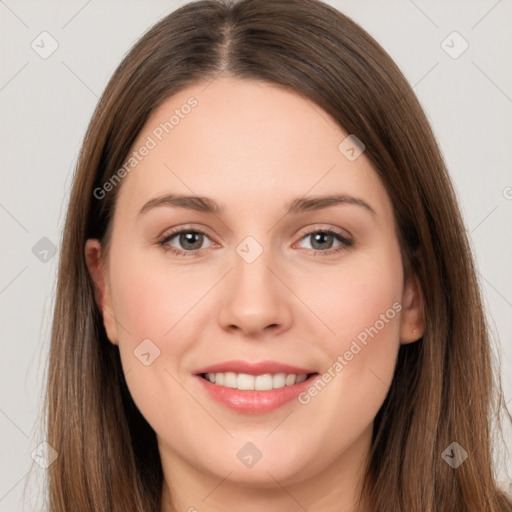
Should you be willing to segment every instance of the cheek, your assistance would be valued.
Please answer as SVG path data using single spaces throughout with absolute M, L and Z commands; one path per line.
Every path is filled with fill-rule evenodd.
M 150 338 L 167 350 L 173 347 L 178 349 L 175 333 L 179 330 L 181 321 L 187 322 L 187 316 L 208 289 L 207 285 L 208 281 L 207 276 L 203 277 L 191 266 L 180 270 L 164 264 L 156 265 L 141 254 L 135 253 L 124 258 L 117 267 L 112 279 L 114 303 L 117 319 L 127 328 L 120 331 L 120 340 L 131 345 L 140 343 L 144 338 Z M 168 342 L 173 337 L 172 347 L 165 346 Z
M 352 260 L 327 276 L 315 281 L 316 287 L 309 287 L 309 297 L 312 309 L 321 312 L 321 320 L 332 330 L 316 340 L 325 356 L 320 379 L 300 397 L 300 402 L 309 408 L 313 418 L 330 418 L 326 423 L 351 425 L 352 433 L 357 433 L 373 420 L 386 395 L 393 377 L 399 345 L 403 276 L 399 248 L 394 246 Z M 335 429 L 333 435 L 338 436 Z
M 401 258 L 398 246 L 381 244 L 374 250 L 350 254 L 340 265 L 312 273 L 312 277 L 304 287 L 301 293 L 331 332 L 326 331 L 322 343 L 323 347 L 333 358 L 349 349 L 353 340 L 358 339 L 363 346 L 370 346 L 369 340 L 380 340 L 372 345 L 372 350 L 379 351 L 385 350 L 385 345 L 396 344 L 399 334 L 399 323 L 403 286 L 403 278 Z
M 125 328 L 119 329 L 120 339 L 119 346 L 121 361 L 127 385 L 132 399 L 146 420 L 157 433 L 173 433 L 169 438 L 174 440 L 175 444 L 180 445 L 190 430 L 190 418 L 195 418 L 198 423 L 202 418 L 195 402 L 191 399 L 183 385 L 179 365 L 187 351 L 193 343 L 193 338 L 184 331 L 187 319 L 186 314 L 190 304 L 196 303 L 194 291 L 185 285 L 182 292 L 176 290 L 182 285 L 175 279 L 154 271 L 133 269 L 128 278 L 118 281 L 116 311 Z
M 185 332 L 192 306 L 197 303 L 205 291 L 203 281 L 187 273 L 149 265 L 143 254 L 126 253 L 126 257 L 120 258 L 120 250 L 117 255 L 113 252 L 113 262 L 111 274 L 113 306 L 116 316 L 120 355 L 127 383 L 134 401 L 147 419 L 158 425 L 159 412 L 167 410 L 169 406 L 167 396 L 180 396 L 185 410 L 188 403 L 179 384 L 172 378 L 178 376 L 178 364 L 195 338 Z

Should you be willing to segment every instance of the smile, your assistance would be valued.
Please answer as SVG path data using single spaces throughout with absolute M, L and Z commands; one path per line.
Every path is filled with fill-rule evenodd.
M 220 372 L 218 373 L 209 373 L 201 374 L 202 377 L 211 383 L 220 386 L 241 390 L 248 390 L 263 391 L 282 388 L 286 386 L 293 386 L 304 381 L 313 374 L 288 374 L 284 373 L 253 375 L 243 373 L 227 372 Z
M 206 398 L 230 410 L 240 414 L 264 414 L 275 410 L 293 402 L 299 394 L 305 391 L 309 386 L 314 384 L 315 379 L 319 377 L 318 373 L 307 373 L 291 374 L 283 373 L 254 375 L 234 372 L 205 372 L 194 376 Z

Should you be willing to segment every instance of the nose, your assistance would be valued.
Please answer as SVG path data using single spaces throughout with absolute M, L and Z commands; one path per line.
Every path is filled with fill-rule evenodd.
M 249 263 L 237 254 L 234 260 L 233 268 L 225 278 L 221 291 L 219 321 L 223 329 L 240 333 L 252 338 L 264 338 L 270 334 L 274 336 L 289 329 L 292 321 L 291 302 L 292 295 L 289 289 L 283 283 L 283 277 L 269 251 L 265 250 L 255 261 Z

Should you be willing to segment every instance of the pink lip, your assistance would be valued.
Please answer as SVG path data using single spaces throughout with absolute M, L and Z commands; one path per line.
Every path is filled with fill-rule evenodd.
M 205 390 L 212 398 L 236 412 L 248 414 L 260 414 L 272 411 L 282 406 L 295 398 L 308 387 L 311 386 L 318 373 L 302 382 L 291 386 L 285 386 L 281 388 L 263 391 L 247 390 L 240 390 L 219 385 L 214 384 L 200 376 L 195 376 Z
M 273 361 L 265 361 L 257 363 L 250 363 L 240 360 L 233 360 L 216 364 L 198 369 L 194 374 L 199 375 L 205 373 L 222 373 L 227 372 L 242 373 L 250 375 L 274 374 L 276 373 L 297 374 L 295 375 L 315 373 L 315 370 L 302 368 L 286 364 Z

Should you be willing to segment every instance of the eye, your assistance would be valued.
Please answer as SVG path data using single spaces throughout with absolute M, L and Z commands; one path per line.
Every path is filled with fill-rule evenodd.
M 167 251 L 170 251 L 171 253 L 185 256 L 192 255 L 197 251 L 203 249 L 203 243 L 206 238 L 210 239 L 203 231 L 196 229 L 181 229 L 167 234 L 157 242 Z M 171 241 L 176 238 L 178 243 L 184 250 L 177 248 L 170 244 Z
M 353 245 L 353 242 L 340 233 L 330 228 L 312 231 L 305 234 L 301 239 L 301 241 L 310 238 L 311 240 L 311 250 L 315 251 L 315 255 L 319 252 L 323 255 L 331 255 L 342 251 Z M 339 245 L 333 249 L 333 244 L 337 241 Z
M 167 234 L 158 240 L 158 244 L 167 252 L 182 256 L 194 256 L 199 251 L 205 248 L 203 245 L 205 239 L 209 239 L 208 235 L 200 229 L 183 229 L 183 228 Z M 330 227 L 325 229 L 319 229 L 305 233 L 299 241 L 311 238 L 311 247 L 306 249 L 313 250 L 315 254 L 330 255 L 341 252 L 353 245 L 354 242 Z M 175 239 L 180 247 L 176 247 L 170 243 Z M 332 246 L 338 241 L 338 246 Z

